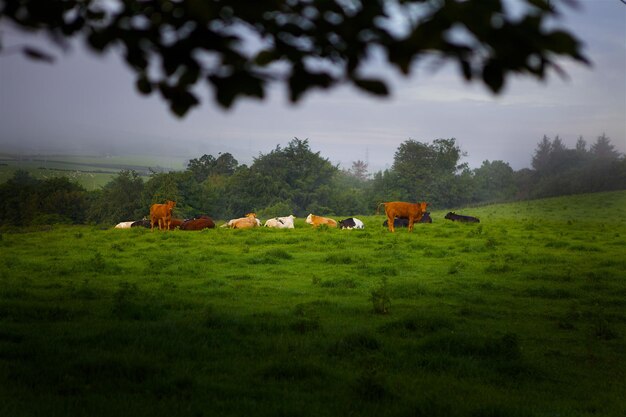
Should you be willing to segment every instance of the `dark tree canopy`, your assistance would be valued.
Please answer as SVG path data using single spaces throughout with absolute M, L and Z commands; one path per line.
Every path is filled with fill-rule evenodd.
M 514 15 L 506 8 L 503 0 L 275 0 L 259 1 L 215 0 L 2 0 L 0 4 L 0 22 L 9 21 L 21 28 L 43 31 L 60 44 L 69 37 L 82 35 L 91 49 L 98 52 L 113 48 L 123 54 L 125 61 L 136 74 L 136 88 L 143 94 L 159 93 L 175 114 L 181 116 L 199 103 L 196 84 L 205 83 L 213 90 L 216 102 L 227 109 L 240 97 L 264 98 L 269 82 L 284 83 L 288 88 L 290 99 L 296 102 L 311 88 L 329 88 L 344 82 L 376 95 L 388 95 L 387 82 L 383 79 L 365 75 L 364 68 L 376 50 L 388 65 L 407 75 L 416 61 L 430 57 L 456 62 L 463 78 L 480 82 L 496 93 L 501 90 L 508 76 L 518 73 L 543 79 L 549 69 L 562 72 L 555 61 L 562 56 L 586 63 L 580 42 L 571 33 L 557 28 L 549 21 L 559 15 L 559 8 L 567 4 L 574 5 L 576 0 L 519 0 L 522 12 Z M 53 60 L 51 53 L 28 46 L 22 52 L 34 59 Z

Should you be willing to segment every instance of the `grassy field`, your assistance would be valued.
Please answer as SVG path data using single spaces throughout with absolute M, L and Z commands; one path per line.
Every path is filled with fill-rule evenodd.
M 146 178 L 150 175 L 150 169 L 157 170 L 181 170 L 185 168 L 185 162 L 184 158 L 151 156 L 105 156 L 43 155 L 17 155 L 0 153 L 0 183 L 7 181 L 17 169 L 28 171 L 32 177 L 39 179 L 61 176 L 65 176 L 78 183 L 88 190 L 92 190 L 102 187 L 117 175 L 122 169 L 133 169 Z
M 298 218 L 295 230 L 208 230 L 200 232 L 101 229 L 94 227 L 53 227 L 48 230 L 6 231 L 0 235 L 0 416 L 342 416 L 626 416 L 626 191 L 482 207 L 461 212 L 480 217 L 481 224 L 456 224 L 443 219 L 445 212 L 432 212 L 433 224 L 419 224 L 411 235 L 404 229 L 392 234 L 381 227 L 383 216 L 362 217 L 367 227 L 364 231 L 312 230 Z

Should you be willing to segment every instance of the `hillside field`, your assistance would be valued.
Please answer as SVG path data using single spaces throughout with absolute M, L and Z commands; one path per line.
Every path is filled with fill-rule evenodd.
M 145 179 L 149 177 L 151 169 L 158 171 L 181 170 L 185 168 L 186 159 L 175 157 L 145 156 L 136 155 L 122 156 L 86 156 L 64 155 L 21 155 L 9 154 L 0 152 L 0 183 L 5 182 L 12 177 L 15 171 L 19 169 L 27 171 L 34 178 L 42 180 L 47 178 L 64 176 L 76 182 L 89 191 L 98 189 L 111 181 L 122 169 L 135 170 Z
M 382 227 L 383 216 L 362 217 L 366 230 L 312 229 L 298 218 L 294 230 L 255 229 L 249 230 L 214 229 L 200 232 L 103 229 L 91 226 L 58 226 L 4 231 L 0 236 L 0 416 L 23 416 L 417 416 L 440 417 L 590 416 L 617 417 L 626 413 L 626 191 L 495 205 L 457 211 L 481 218 L 481 224 L 457 224 L 443 219 L 445 211 L 432 212 L 433 224 L 417 224 L 412 234 L 401 228 L 392 234 Z

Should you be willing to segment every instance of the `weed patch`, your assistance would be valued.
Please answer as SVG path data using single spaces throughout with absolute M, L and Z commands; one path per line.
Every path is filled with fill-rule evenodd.
M 329 348 L 329 354 L 332 356 L 351 356 L 358 353 L 364 353 L 378 351 L 381 349 L 381 345 L 377 338 L 365 333 L 352 333 L 340 339 Z
M 388 285 L 388 281 L 387 277 L 383 277 L 380 281 L 379 285 L 375 289 L 371 291 L 371 300 L 373 307 L 374 313 L 379 314 L 388 314 L 391 301 L 389 296 Z
M 414 337 L 418 338 L 433 333 L 443 330 L 451 330 L 455 327 L 452 319 L 440 315 L 438 316 L 412 316 L 390 322 L 380 327 L 379 331 L 384 334 L 397 336 L 405 338 L 410 337 Z

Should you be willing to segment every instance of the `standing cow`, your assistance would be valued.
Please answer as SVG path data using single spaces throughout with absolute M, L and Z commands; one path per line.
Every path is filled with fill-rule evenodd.
M 385 205 L 385 211 L 387 218 L 389 231 L 393 233 L 395 231 L 394 226 L 394 220 L 396 217 L 409 219 L 408 229 L 410 233 L 413 229 L 413 224 L 420 221 L 426 211 L 428 203 L 426 202 L 413 203 L 403 202 L 385 202 L 378 205 Z
M 153 230 L 156 222 L 160 230 L 162 229 L 169 230 L 170 228 L 172 217 L 172 213 L 173 209 L 176 205 L 175 201 L 168 200 L 165 204 L 153 204 L 150 208 L 150 216 L 151 230 Z
M 394 220 L 394 228 L 401 227 L 408 227 L 409 222 L 408 218 L 397 218 L 395 219 Z M 432 219 L 429 212 L 425 212 L 423 216 L 420 220 L 419 223 L 432 223 Z M 388 220 L 386 220 L 382 223 L 383 227 L 388 227 Z

